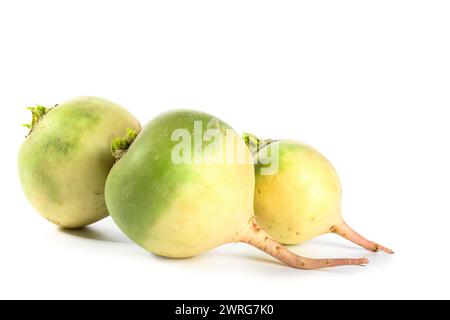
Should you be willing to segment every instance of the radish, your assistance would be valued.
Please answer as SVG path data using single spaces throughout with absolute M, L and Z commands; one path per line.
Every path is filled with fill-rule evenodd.
M 139 122 L 127 111 L 115 103 L 97 97 L 78 97 L 51 108 L 40 106 L 29 108 L 32 113 L 32 124 L 26 125 L 30 130 L 29 134 L 20 149 L 18 163 L 20 179 L 25 195 L 34 208 L 44 217 L 57 225 L 67 228 L 75 228 L 85 226 L 101 219 L 108 215 L 104 198 L 104 185 L 108 174 L 115 160 L 111 154 L 110 147 L 112 139 L 128 128 L 138 131 L 140 127 Z
M 119 150 L 122 144 L 119 139 L 113 143 L 113 150 L 119 159 L 112 169 L 106 181 L 105 194 L 107 206 L 112 218 L 121 230 L 133 241 L 147 250 L 157 255 L 173 258 L 186 258 L 201 254 L 222 244 L 234 242 L 245 242 L 265 252 L 292 267 L 304 269 L 313 269 L 345 265 L 365 265 L 368 259 L 311 259 L 298 256 L 274 240 L 256 224 L 253 211 L 253 202 L 255 183 L 254 168 L 250 153 L 244 142 L 236 132 L 224 122 L 206 113 L 187 110 L 179 110 L 163 114 L 147 124 L 127 150 Z
M 393 251 L 377 243 L 368 240 L 357 233 L 344 221 L 341 215 L 341 187 L 338 175 L 329 161 L 317 151 L 308 145 L 296 141 L 284 140 L 275 141 L 269 140 L 261 140 L 250 134 L 243 134 L 244 139 L 255 157 L 255 171 L 256 177 L 254 206 L 256 221 L 277 241 L 284 244 L 299 244 L 320 235 L 328 233 L 335 233 L 371 251 L 383 251 L 392 255 Z M 274 147 L 277 151 L 277 171 L 272 174 L 264 174 L 264 170 L 273 158 L 270 151 Z

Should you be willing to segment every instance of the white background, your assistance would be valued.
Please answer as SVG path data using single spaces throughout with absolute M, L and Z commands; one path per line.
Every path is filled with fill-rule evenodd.
M 0 53 L 1 141 L 0 298 L 288 298 L 450 298 L 449 288 L 450 171 L 449 128 L 450 112 L 450 3 L 446 1 L 156 1 L 15 1 L 0 1 Z M 30 118 L 24 107 L 38 103 L 52 105 L 77 95 L 97 95 L 116 101 L 130 110 L 144 123 L 161 112 L 173 108 L 194 108 L 210 112 L 231 124 L 239 131 L 249 131 L 265 137 L 298 139 L 313 145 L 330 159 L 340 174 L 344 191 L 343 211 L 347 221 L 364 235 L 394 249 L 395 256 L 369 253 L 333 235 L 322 237 L 292 250 L 310 257 L 358 257 L 366 254 L 371 262 L 367 267 L 345 267 L 320 271 L 301 271 L 285 267 L 244 243 L 227 245 L 196 258 L 176 261 L 154 257 L 126 239 L 108 218 L 80 231 L 62 231 L 44 220 L 31 208 L 20 190 L 16 166 L 17 150 L 27 131 L 19 126 Z

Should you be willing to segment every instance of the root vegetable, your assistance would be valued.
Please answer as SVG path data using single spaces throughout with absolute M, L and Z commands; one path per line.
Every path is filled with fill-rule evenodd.
M 107 205 L 112 218 L 123 232 L 133 241 L 147 250 L 158 255 L 173 258 L 184 258 L 196 256 L 223 244 L 233 242 L 244 242 L 254 246 L 292 267 L 303 269 L 313 269 L 345 265 L 365 265 L 368 259 L 310 259 L 296 255 L 275 241 L 255 223 L 253 211 L 253 203 L 255 183 L 254 168 L 250 153 L 244 142 L 232 128 L 222 121 L 210 115 L 198 111 L 180 110 L 166 113 L 158 117 L 145 126 L 126 152 L 115 151 L 120 157 L 107 178 L 105 193 Z M 116 142 L 113 147 L 121 146 L 121 142 Z
M 244 134 L 244 138 L 254 155 L 256 180 L 255 189 L 254 209 L 257 223 L 262 227 L 277 241 L 284 244 L 298 244 L 327 233 L 335 233 L 371 251 L 383 251 L 391 254 L 393 251 L 377 243 L 368 240 L 352 229 L 343 219 L 341 213 L 341 187 L 338 175 L 329 161 L 315 149 L 305 144 L 296 141 L 286 140 L 261 140 L 250 134 Z M 269 147 L 277 151 L 278 171 L 274 174 L 263 174 L 263 170 L 272 159 L 268 159 L 274 155 L 268 151 Z
M 20 149 L 18 161 L 20 180 L 25 194 L 31 204 L 42 216 L 61 227 L 70 228 L 82 227 L 102 219 L 108 215 L 104 198 L 104 185 L 108 174 L 115 160 L 111 154 L 110 147 L 112 139 L 128 128 L 139 131 L 141 125 L 130 113 L 118 105 L 105 99 L 93 97 L 78 97 L 51 108 L 47 108 L 40 106 L 30 108 L 33 116 L 29 134 Z

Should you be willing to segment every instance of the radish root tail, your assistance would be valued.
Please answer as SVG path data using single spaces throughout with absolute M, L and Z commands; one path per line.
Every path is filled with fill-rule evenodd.
M 374 252 L 383 251 L 389 254 L 395 253 L 391 250 L 377 243 L 371 241 L 365 238 L 359 234 L 343 221 L 341 224 L 332 227 L 330 231 L 341 236 L 342 237 L 368 250 Z
M 263 230 L 258 226 L 253 218 L 250 222 L 250 227 L 244 235 L 241 241 L 249 244 L 261 250 L 287 265 L 293 268 L 311 270 L 332 267 L 351 265 L 359 266 L 363 266 L 368 263 L 368 259 L 364 258 L 356 259 L 345 258 L 341 259 L 313 259 L 300 256 L 295 254 L 274 240 Z

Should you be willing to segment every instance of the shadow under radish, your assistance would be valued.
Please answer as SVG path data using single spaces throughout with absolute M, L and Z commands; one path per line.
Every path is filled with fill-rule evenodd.
M 106 242 L 119 243 L 131 243 L 128 239 L 120 234 L 109 231 L 108 232 L 97 229 L 93 227 L 88 226 L 83 228 L 72 229 L 58 228 L 59 232 L 71 236 L 81 238 Z
M 319 248 L 328 249 L 333 248 L 337 248 L 345 250 L 351 250 L 357 252 L 368 252 L 368 251 L 361 247 L 355 245 L 351 243 L 345 243 L 337 241 L 336 240 L 335 238 L 331 239 L 332 238 L 321 239 L 317 238 L 309 241 L 305 243 L 290 245 L 285 245 L 291 249 L 295 250 L 309 246 L 313 246 Z M 329 235 L 332 236 L 334 235 Z

